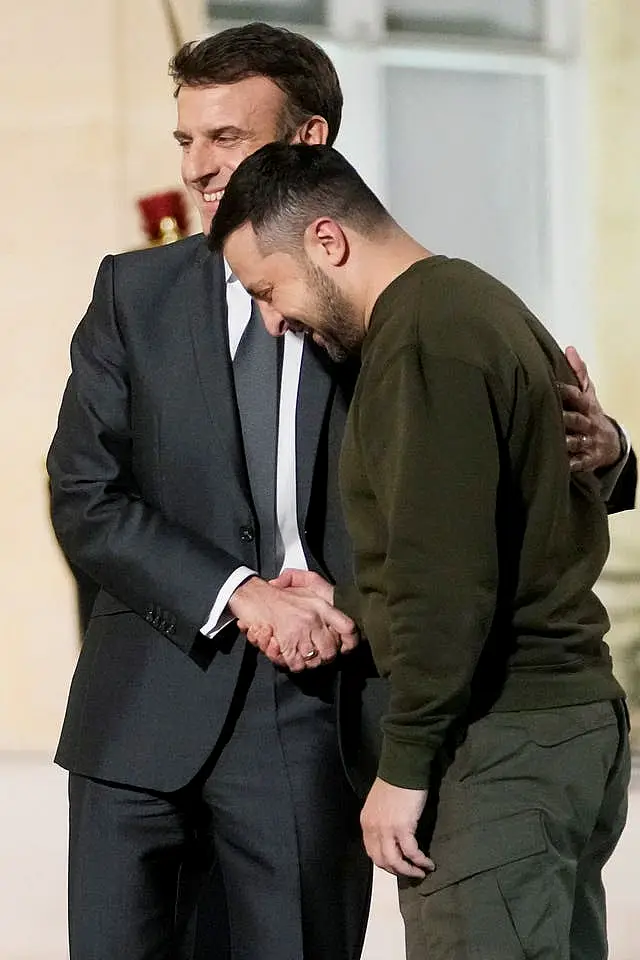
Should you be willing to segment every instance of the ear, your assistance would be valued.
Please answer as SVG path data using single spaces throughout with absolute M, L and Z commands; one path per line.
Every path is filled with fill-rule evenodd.
M 330 266 L 335 267 L 342 266 L 348 259 L 350 250 L 349 241 L 342 227 L 334 220 L 327 217 L 315 219 L 305 230 L 303 241 L 306 254 L 317 266 Z
M 301 125 L 291 141 L 293 143 L 300 143 L 311 146 L 318 145 L 322 145 L 327 143 L 328 135 L 329 131 L 327 122 L 323 117 L 316 115 L 307 120 Z

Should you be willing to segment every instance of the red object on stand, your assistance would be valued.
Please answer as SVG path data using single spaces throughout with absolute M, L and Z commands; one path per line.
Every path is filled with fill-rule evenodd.
M 171 190 L 139 198 L 137 204 L 142 216 L 142 224 L 147 240 L 150 245 L 166 244 L 185 237 L 188 231 L 188 214 L 184 194 L 178 190 Z

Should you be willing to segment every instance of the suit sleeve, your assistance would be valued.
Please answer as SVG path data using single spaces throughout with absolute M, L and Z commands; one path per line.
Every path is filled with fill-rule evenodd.
M 132 465 L 131 391 L 126 344 L 115 306 L 113 257 L 103 260 L 96 279 L 92 301 L 71 342 L 72 371 L 64 394 L 57 427 L 47 460 L 51 484 L 51 514 L 55 533 L 68 560 L 188 653 L 210 612 L 212 601 L 240 561 L 193 531 L 168 521 L 156 507 L 145 502 L 137 485 Z
M 383 739 L 379 776 L 392 784 L 412 788 L 427 787 L 431 762 L 453 721 L 465 713 L 476 668 L 490 630 L 496 607 L 498 583 L 498 550 L 495 520 L 499 474 L 499 449 L 491 399 L 482 371 L 457 360 L 427 359 L 428 373 L 424 373 L 416 351 L 405 351 L 385 372 L 384 380 L 362 413 L 362 427 L 356 426 L 360 447 L 366 451 L 367 475 L 386 525 L 387 539 L 384 579 L 391 643 L 389 666 L 391 693 L 388 712 L 383 721 Z
M 629 447 L 626 461 L 617 478 L 613 487 L 606 500 L 607 510 L 611 514 L 628 510 L 635 508 L 637 484 L 637 459 L 633 448 Z

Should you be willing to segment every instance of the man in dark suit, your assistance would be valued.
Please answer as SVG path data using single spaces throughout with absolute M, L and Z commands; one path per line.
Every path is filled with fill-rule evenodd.
M 92 302 L 73 339 L 73 367 L 49 458 L 53 523 L 69 561 L 100 585 L 72 686 L 57 761 L 70 771 L 70 939 L 72 960 L 179 956 L 191 898 L 214 859 L 223 884 L 233 960 L 350 960 L 359 956 L 370 895 L 370 868 L 360 843 L 357 804 L 341 765 L 336 734 L 335 689 L 338 675 L 348 691 L 362 686 L 366 647 L 344 656 L 356 643 L 350 620 L 305 590 L 281 592 L 267 582 L 284 566 L 310 569 L 333 581 L 351 577 L 351 555 L 337 494 L 337 457 L 356 370 L 333 365 L 314 344 L 291 333 L 283 348 L 270 339 L 254 341 L 262 330 L 248 297 L 199 235 L 169 246 L 106 258 L 98 273 Z M 206 234 L 230 174 L 243 158 L 271 139 L 332 143 L 338 131 L 342 101 L 337 76 L 326 56 L 310 41 L 261 24 L 230 30 L 181 51 L 174 61 L 183 179 L 199 210 Z M 276 623 L 276 640 L 263 657 L 238 632 L 236 621 Z M 343 712 L 352 734 L 360 701 L 347 694 Z M 344 754 L 359 757 L 358 738 L 344 739 Z
M 285 593 L 267 584 L 286 560 L 334 578 L 350 576 L 351 557 L 338 502 L 335 464 L 355 371 L 336 371 L 313 345 L 296 336 L 275 351 L 252 310 L 251 301 L 199 235 L 169 246 L 106 258 L 99 271 L 91 305 L 72 342 L 73 367 L 49 457 L 54 527 L 68 559 L 100 585 L 73 683 L 56 761 L 70 770 L 70 937 L 72 958 L 176 958 L 180 948 L 186 870 L 195 889 L 194 863 L 218 863 L 226 894 L 231 956 L 249 960 L 350 960 L 360 953 L 370 893 L 370 870 L 359 837 L 357 801 L 341 768 L 335 725 L 334 690 L 339 661 L 356 643 L 352 621 L 309 592 Z M 330 60 L 311 41 L 263 26 L 235 29 L 183 49 L 174 60 L 183 176 L 207 230 L 229 174 L 243 157 L 263 143 L 281 137 L 315 143 L 336 138 L 343 98 Z M 239 636 L 234 620 L 278 619 L 278 647 L 265 658 Z

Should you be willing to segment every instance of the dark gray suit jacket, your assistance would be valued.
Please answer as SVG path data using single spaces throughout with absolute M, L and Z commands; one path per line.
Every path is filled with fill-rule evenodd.
M 102 587 L 95 602 L 71 689 L 56 761 L 74 772 L 158 790 L 175 790 L 188 782 L 211 753 L 225 720 L 238 677 L 244 644 L 233 626 L 209 641 L 199 631 L 221 586 L 239 564 L 257 568 L 257 525 L 246 473 L 228 349 L 224 271 L 221 260 L 209 254 L 202 235 L 164 247 L 105 258 L 99 270 L 91 304 L 72 341 L 72 367 L 48 461 L 52 492 L 52 519 L 61 547 L 71 562 Z M 344 423 L 357 370 L 350 366 L 335 367 L 322 351 L 308 343 L 304 350 L 297 415 L 298 518 L 309 566 L 333 580 L 351 578 L 351 552 L 341 514 L 337 484 L 337 462 Z M 333 684 L 334 672 L 322 670 L 308 683 Z

